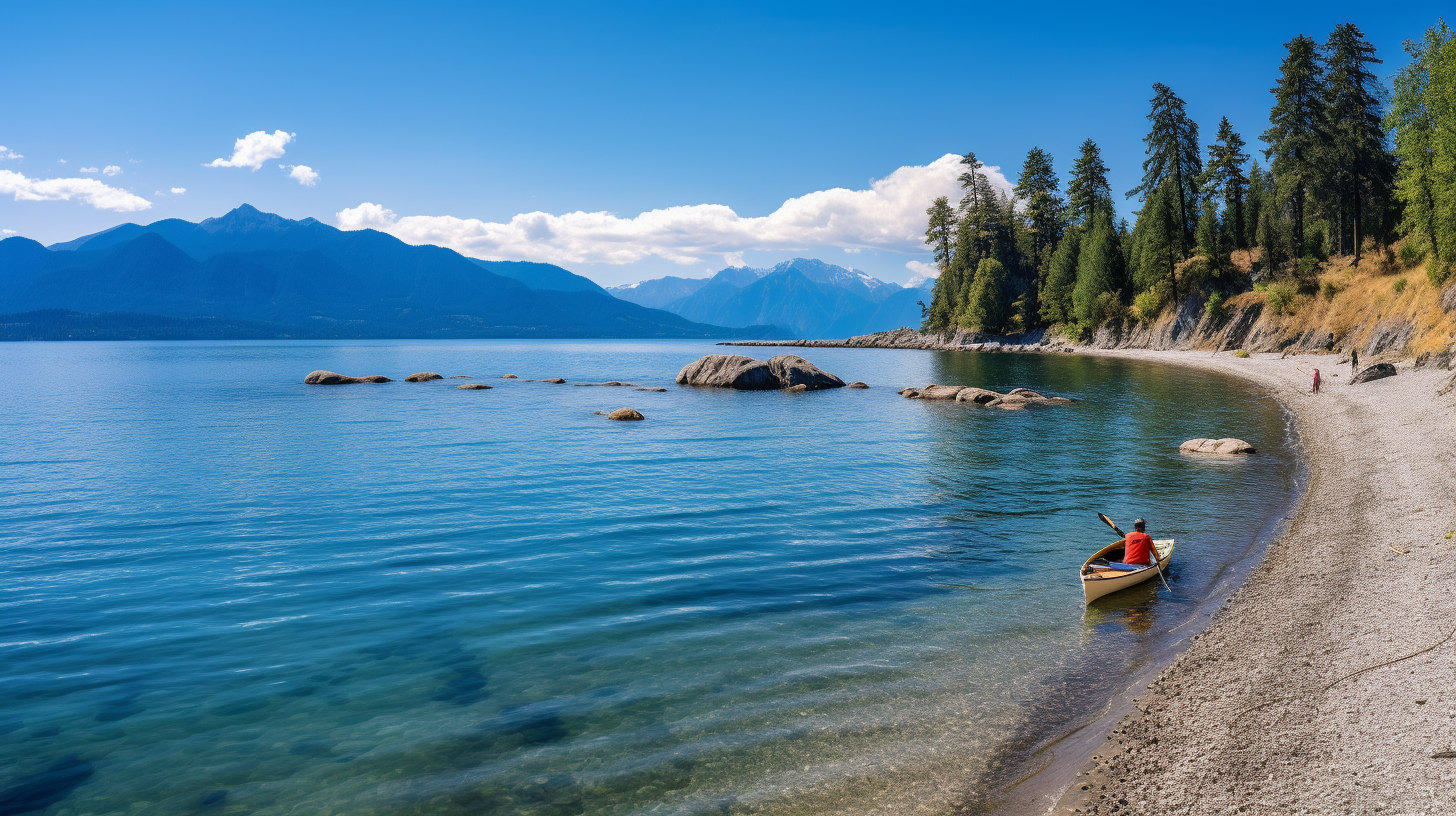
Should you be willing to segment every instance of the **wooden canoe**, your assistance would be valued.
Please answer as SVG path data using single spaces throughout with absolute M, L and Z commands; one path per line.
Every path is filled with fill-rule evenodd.
M 1084 591 L 1085 602 L 1089 604 L 1098 598 L 1157 577 L 1157 569 L 1151 565 L 1137 570 L 1120 570 L 1094 565 L 1093 561 L 1103 559 L 1108 562 L 1119 562 L 1124 552 L 1124 540 L 1118 540 L 1093 554 L 1083 565 L 1080 575 Z M 1154 540 L 1153 546 L 1163 570 L 1167 570 L 1175 545 L 1174 539 Z

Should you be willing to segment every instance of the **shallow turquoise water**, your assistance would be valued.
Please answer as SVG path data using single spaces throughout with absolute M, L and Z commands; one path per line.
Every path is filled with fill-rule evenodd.
M 1295 473 L 1285 421 L 1275 403 L 1249 385 L 1202 372 L 1085 357 L 813 349 L 805 357 L 871 389 L 793 394 L 684 389 L 671 384 L 679 367 L 718 348 L 695 342 L 353 342 L 0 344 L 0 813 L 565 814 L 941 811 L 970 794 L 994 749 L 1064 698 L 1069 710 L 1151 650 L 1157 634 L 1181 623 L 1287 502 Z M 1171 598 L 1148 583 L 1084 617 L 1076 566 L 1109 536 L 1095 510 L 1125 522 L 1144 514 L 1155 536 L 1180 539 Z M 932 382 L 1041 389 L 1081 400 L 1068 408 L 1013 413 L 900 399 L 895 389 Z M 401 377 L 418 370 L 472 375 L 496 388 L 462 392 L 455 381 L 324 387 L 300 384 L 313 368 Z M 1179 456 L 1184 438 L 1226 435 L 1249 438 L 1263 453 L 1235 463 Z M 501 380 L 503 374 L 668 386 L 668 393 Z M 649 419 L 615 424 L 594 413 L 629 404 Z

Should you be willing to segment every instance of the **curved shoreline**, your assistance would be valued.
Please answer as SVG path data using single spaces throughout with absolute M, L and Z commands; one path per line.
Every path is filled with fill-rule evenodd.
M 1274 539 L 1242 584 L 1166 668 L 1147 670 L 1109 704 L 1110 713 L 1047 745 L 1065 757 L 1003 790 L 997 811 L 1007 813 L 1133 813 L 1200 814 L 1236 811 L 1325 813 L 1436 812 L 1456 801 L 1455 762 L 1431 756 L 1456 747 L 1456 644 L 1326 686 L 1348 674 L 1439 642 L 1456 622 L 1456 579 L 1443 565 L 1456 555 L 1456 541 L 1443 538 L 1456 524 L 1456 396 L 1436 397 L 1447 372 L 1404 368 L 1397 377 L 1349 387 L 1328 356 L 1235 358 L 1227 353 L 1087 349 L 1086 353 L 1190 366 L 1228 373 L 1267 387 L 1293 417 L 1305 471 L 1304 494 L 1288 527 Z M 1307 370 L 1326 365 L 1322 394 L 1308 394 Z

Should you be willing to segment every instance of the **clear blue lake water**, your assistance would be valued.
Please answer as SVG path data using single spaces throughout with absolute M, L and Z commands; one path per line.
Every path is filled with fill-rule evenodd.
M 0 813 L 91 814 L 792 814 L 946 812 L 969 797 L 1000 749 L 1050 720 L 1087 710 L 1130 670 L 1154 658 L 1159 635 L 1198 617 L 1200 604 L 1287 508 L 1297 480 L 1293 438 L 1278 404 L 1253 385 L 1196 370 L 1090 357 L 835 349 L 788 350 L 868 389 L 785 394 L 676 387 L 677 369 L 704 354 L 730 351 L 697 341 L 0 343 Z M 1170 596 L 1151 582 L 1084 609 L 1076 568 L 1113 535 L 1094 518 L 1097 510 L 1179 540 Z M 1068 407 L 1014 413 L 900 398 L 897 389 L 931 382 L 1034 389 L 1080 400 Z M 303 375 L 318 369 L 401 378 L 418 370 L 472 376 L 493 390 L 459 390 L 460 381 L 305 387 Z M 1261 454 L 1234 461 L 1183 457 L 1176 448 L 1186 438 L 1231 435 L 1251 440 Z M 638 407 L 646 422 L 614 423 L 593 412 Z M 609 380 L 668 388 L 665 394 L 576 384 Z M 523 378 L 565 377 L 567 385 L 499 379 L 507 371 Z

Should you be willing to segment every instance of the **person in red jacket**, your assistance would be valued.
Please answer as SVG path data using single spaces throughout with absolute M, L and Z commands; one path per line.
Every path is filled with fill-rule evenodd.
M 1134 532 L 1127 535 L 1124 540 L 1125 550 L 1123 563 L 1135 565 L 1151 565 L 1153 561 L 1153 540 L 1145 531 L 1146 521 L 1141 518 L 1137 518 L 1134 523 Z

